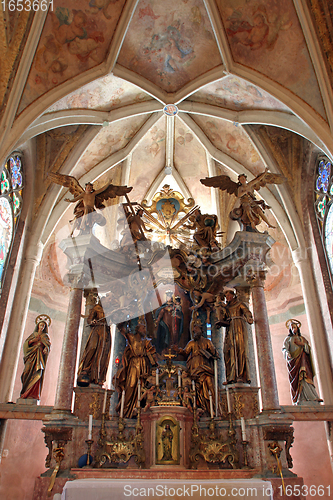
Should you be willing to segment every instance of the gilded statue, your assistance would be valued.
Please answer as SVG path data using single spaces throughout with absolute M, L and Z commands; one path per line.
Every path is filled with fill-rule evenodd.
M 238 183 L 232 181 L 228 175 L 223 175 L 202 179 L 199 181 L 206 186 L 220 188 L 220 189 L 236 196 L 238 200 L 238 204 L 229 214 L 231 219 L 240 221 L 246 230 L 249 226 L 250 230 L 257 231 L 256 226 L 263 221 L 271 228 L 273 227 L 268 220 L 265 214 L 265 210 L 271 208 L 262 200 L 258 200 L 255 196 L 254 191 L 258 191 L 262 187 L 264 187 L 268 184 L 280 184 L 286 180 L 284 176 L 268 172 L 267 167 L 264 172 L 260 174 L 250 182 L 247 182 L 247 176 L 243 174 L 238 175 Z
M 210 250 L 214 250 L 219 249 L 219 244 L 216 239 L 218 224 L 218 220 L 216 215 L 212 214 L 201 214 L 200 208 L 196 208 L 190 217 L 189 217 L 192 223 L 193 224 L 184 226 L 188 229 L 192 229 L 195 231 L 193 237 L 196 244 L 201 248 L 209 248 Z
M 114 378 L 114 384 L 116 389 L 119 394 L 119 402 L 117 406 L 117 411 L 120 411 L 121 405 L 121 397 L 124 390 L 124 401 L 123 418 L 132 418 L 135 414 L 138 401 L 138 383 L 140 379 L 142 387 L 148 377 L 152 366 L 157 364 L 155 348 L 151 343 L 151 340 L 146 337 L 146 326 L 143 322 L 139 322 L 135 330 L 134 334 L 128 330 L 125 323 L 118 325 L 120 332 L 127 339 L 127 344 L 122 357 L 122 367 L 119 369 Z
M 187 371 L 191 379 L 195 381 L 196 394 L 198 407 L 210 414 L 210 399 L 209 394 L 210 392 L 215 406 L 214 371 L 213 364 L 214 360 L 219 358 L 218 352 L 212 342 L 208 339 L 203 337 L 201 323 L 199 320 L 193 327 L 193 340 L 190 340 L 184 349 L 179 348 L 177 349 L 179 353 L 185 355 L 187 358 Z
M 72 237 L 75 230 L 80 230 L 81 234 L 90 233 L 94 224 L 105 225 L 106 221 L 104 217 L 101 213 L 96 211 L 96 209 L 101 210 L 105 208 L 104 201 L 119 196 L 127 195 L 132 189 L 132 187 L 113 185 L 111 181 L 98 190 L 95 190 L 92 183 L 88 182 L 83 189 L 76 178 L 72 176 L 56 173 L 49 173 L 48 178 L 53 182 L 68 188 L 70 192 L 74 197 L 72 200 L 67 198 L 64 200 L 70 203 L 77 203 L 74 210 L 73 228 L 71 234 Z
M 313 380 L 315 375 L 310 346 L 305 337 L 303 337 L 300 331 L 301 323 L 295 319 L 291 319 L 286 322 L 286 326 L 289 331 L 289 335 L 285 338 L 282 350 L 287 363 L 292 400 L 293 404 L 297 405 L 308 404 L 316 404 L 322 402 L 317 393 Z
M 87 318 L 87 322 L 91 329 L 90 333 L 85 346 L 79 365 L 77 379 L 77 384 L 84 387 L 88 386 L 92 383 L 102 386 L 105 381 L 108 368 L 111 349 L 111 333 L 105 315 L 104 309 L 99 300 L 92 308 Z
M 222 318 L 227 323 L 224 344 L 224 357 L 226 376 L 226 380 L 225 384 L 229 384 L 237 382 L 246 383 L 250 383 L 247 353 L 247 330 L 246 323 L 253 324 L 253 317 L 251 312 L 246 305 L 238 300 L 236 293 L 232 290 L 225 291 L 226 305 L 226 311 Z
M 173 460 L 172 453 L 172 449 L 173 433 L 171 429 L 169 424 L 165 424 L 165 428 L 162 432 L 161 436 L 162 440 L 163 453 L 162 460 L 165 461 L 171 461 Z
M 158 354 L 161 353 L 167 348 L 174 344 L 178 344 L 183 330 L 183 315 L 181 302 L 181 298 L 177 296 L 174 300 L 172 292 L 167 293 L 167 300 L 156 312 L 156 324 L 155 329 L 156 333 L 155 335 L 156 339 L 155 341 Z
M 24 369 L 21 376 L 22 388 L 20 395 L 20 399 L 33 399 L 40 400 L 46 364 L 50 349 L 51 344 L 48 332 L 48 325 L 51 321 L 49 317 L 42 315 L 49 320 L 42 319 L 41 316 L 36 318 L 36 326 L 33 332 L 25 341 L 23 345 L 24 363 Z
M 124 233 L 122 239 L 120 243 L 121 247 L 132 245 L 139 241 L 147 241 L 147 237 L 145 236 L 145 232 L 150 232 L 154 231 L 150 228 L 146 228 L 145 224 L 142 218 L 144 213 L 143 209 L 139 207 L 135 213 L 130 211 L 127 208 L 125 211 L 126 219 L 128 226 L 123 233 Z

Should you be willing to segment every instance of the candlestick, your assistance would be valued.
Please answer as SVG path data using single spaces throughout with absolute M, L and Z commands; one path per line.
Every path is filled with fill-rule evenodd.
M 229 388 L 226 388 L 227 404 L 228 413 L 231 413 L 231 403 L 230 399 Z
M 159 370 L 157 367 L 156 372 L 156 386 L 159 386 Z
M 141 383 L 139 378 L 138 383 L 138 399 L 137 406 L 140 406 L 141 389 Z
M 120 417 L 121 418 L 123 418 L 124 406 L 125 396 L 125 392 L 123 389 L 122 393 L 121 402 Z
M 89 416 L 88 433 L 88 440 L 91 440 L 92 438 L 92 425 L 93 415 L 90 414 Z
M 213 405 L 213 403 L 211 391 L 209 391 L 209 395 L 210 407 L 210 415 L 212 419 L 214 418 Z
M 245 421 L 244 417 L 241 417 L 241 427 L 242 437 L 242 441 L 246 441 L 246 434 Z
M 218 374 L 217 359 L 214 359 L 214 373 L 215 391 L 215 411 L 216 417 L 218 414 Z
M 180 389 L 181 385 L 181 371 L 182 370 L 178 369 L 178 386 Z
M 108 390 L 107 386 L 105 390 L 104 397 L 103 406 L 102 413 L 105 413 L 106 411 L 106 406 L 107 398 Z

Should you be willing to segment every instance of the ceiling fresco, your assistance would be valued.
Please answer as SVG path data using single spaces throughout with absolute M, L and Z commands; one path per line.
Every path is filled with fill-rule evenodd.
M 224 108 L 237 111 L 239 110 L 254 109 L 273 110 L 290 111 L 289 108 L 266 92 L 258 87 L 236 76 L 229 75 L 224 78 L 206 86 L 194 94 L 190 96 L 189 100 L 220 106 Z
M 75 176 L 80 177 L 86 173 L 97 164 L 109 156 L 125 147 L 134 136 L 146 120 L 146 117 L 141 116 L 122 120 L 121 120 L 106 127 L 102 127 L 101 130 L 87 148 L 81 157 L 77 166 L 75 169 Z
M 166 7 L 165 3 L 154 0 L 141 0 L 137 7 L 118 59 L 119 64 L 144 77 L 168 92 L 175 92 L 181 88 L 190 81 L 222 63 L 220 55 L 206 11 L 203 0 L 182 1 L 176 0 L 169 0 Z
M 300 25 L 295 10 L 292 0 L 281 0 L 277 2 L 273 0 L 219 0 L 217 3 L 229 42 L 234 60 L 239 63 L 256 70 L 282 85 L 310 104 L 315 110 L 323 116 L 325 115 L 318 84 Z
M 214 145 L 217 148 L 242 164 L 255 176 L 264 170 L 265 167 L 257 151 L 254 147 L 249 137 L 241 125 L 224 120 L 195 115 L 193 118 L 196 123 L 204 130 L 207 136 Z
M 61 110 L 78 108 L 108 111 L 128 104 L 146 101 L 152 99 L 149 95 L 143 92 L 140 88 L 113 75 L 109 74 L 90 83 L 84 86 L 77 91 L 71 93 L 50 107 L 47 111 L 52 112 Z
M 103 0 L 98 2 L 94 0 L 71 0 L 70 4 L 65 0 L 54 0 L 54 10 L 49 12 L 43 30 L 18 111 L 19 113 L 39 96 L 62 83 L 91 68 L 100 64 L 105 58 L 125 2 L 125 0 Z

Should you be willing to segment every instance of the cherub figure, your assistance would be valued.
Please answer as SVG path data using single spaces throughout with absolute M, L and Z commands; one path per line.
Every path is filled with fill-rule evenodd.
M 183 390 L 183 392 L 181 396 L 182 404 L 183 406 L 187 408 L 192 412 L 193 412 L 193 399 L 189 386 L 185 386 Z
M 125 195 L 131 191 L 132 187 L 113 185 L 111 180 L 99 190 L 95 190 L 92 183 L 87 183 L 84 190 L 75 177 L 57 173 L 49 173 L 48 178 L 53 182 L 68 188 L 70 192 L 74 197 L 72 200 L 65 198 L 65 201 L 72 203 L 77 203 L 74 209 L 74 219 L 70 222 L 74 222 L 71 237 L 76 229 L 80 230 L 80 234 L 90 233 L 94 224 L 105 225 L 106 221 L 104 217 L 101 213 L 96 212 L 96 209 L 105 209 L 103 201 Z
M 229 176 L 225 175 L 216 176 L 211 178 L 201 179 L 200 182 L 206 186 L 211 187 L 219 187 L 222 191 L 226 190 L 229 194 L 233 194 L 238 198 L 239 202 L 238 206 L 231 211 L 229 215 L 231 219 L 240 221 L 246 230 L 257 231 L 256 226 L 263 221 L 271 228 L 274 227 L 269 222 L 264 211 L 270 208 L 263 200 L 257 200 L 253 192 L 269 184 L 280 184 L 286 180 L 284 176 L 277 174 L 269 173 L 267 167 L 264 172 L 251 181 L 247 183 L 247 176 L 243 174 L 238 175 L 238 183 L 231 180 Z
M 142 409 L 145 413 L 149 408 L 155 404 L 155 397 L 157 394 L 158 390 L 157 390 L 155 385 L 148 384 L 149 386 L 144 389 L 141 395 L 140 400 L 140 401 L 145 400 L 145 407 Z

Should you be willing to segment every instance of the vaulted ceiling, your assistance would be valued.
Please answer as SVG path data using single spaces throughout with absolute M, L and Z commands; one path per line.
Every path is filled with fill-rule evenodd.
M 62 188 L 50 184 L 47 175 L 50 171 L 73 175 L 82 182 L 112 178 L 114 183 L 133 185 L 132 201 L 140 201 L 153 195 L 158 187 L 166 183 L 180 190 L 207 211 L 220 213 L 222 230 L 228 231 L 229 195 L 213 191 L 200 185 L 199 178 L 225 173 L 235 179 L 243 171 L 251 178 L 268 167 L 271 171 L 283 173 L 288 180 L 283 186 L 262 189 L 261 194 L 271 207 L 292 249 L 301 246 L 303 237 L 301 195 L 303 154 L 308 145 L 333 156 L 332 111 L 330 15 L 322 1 L 280 0 L 145 0 L 53 0 L 47 13 L 40 10 L 35 13 L 2 12 L 1 22 L 0 139 L 2 161 L 12 150 L 29 148 L 36 152 L 32 157 L 34 235 L 45 242 L 67 207 Z M 176 104 L 178 112 L 174 117 L 163 114 L 165 104 Z

